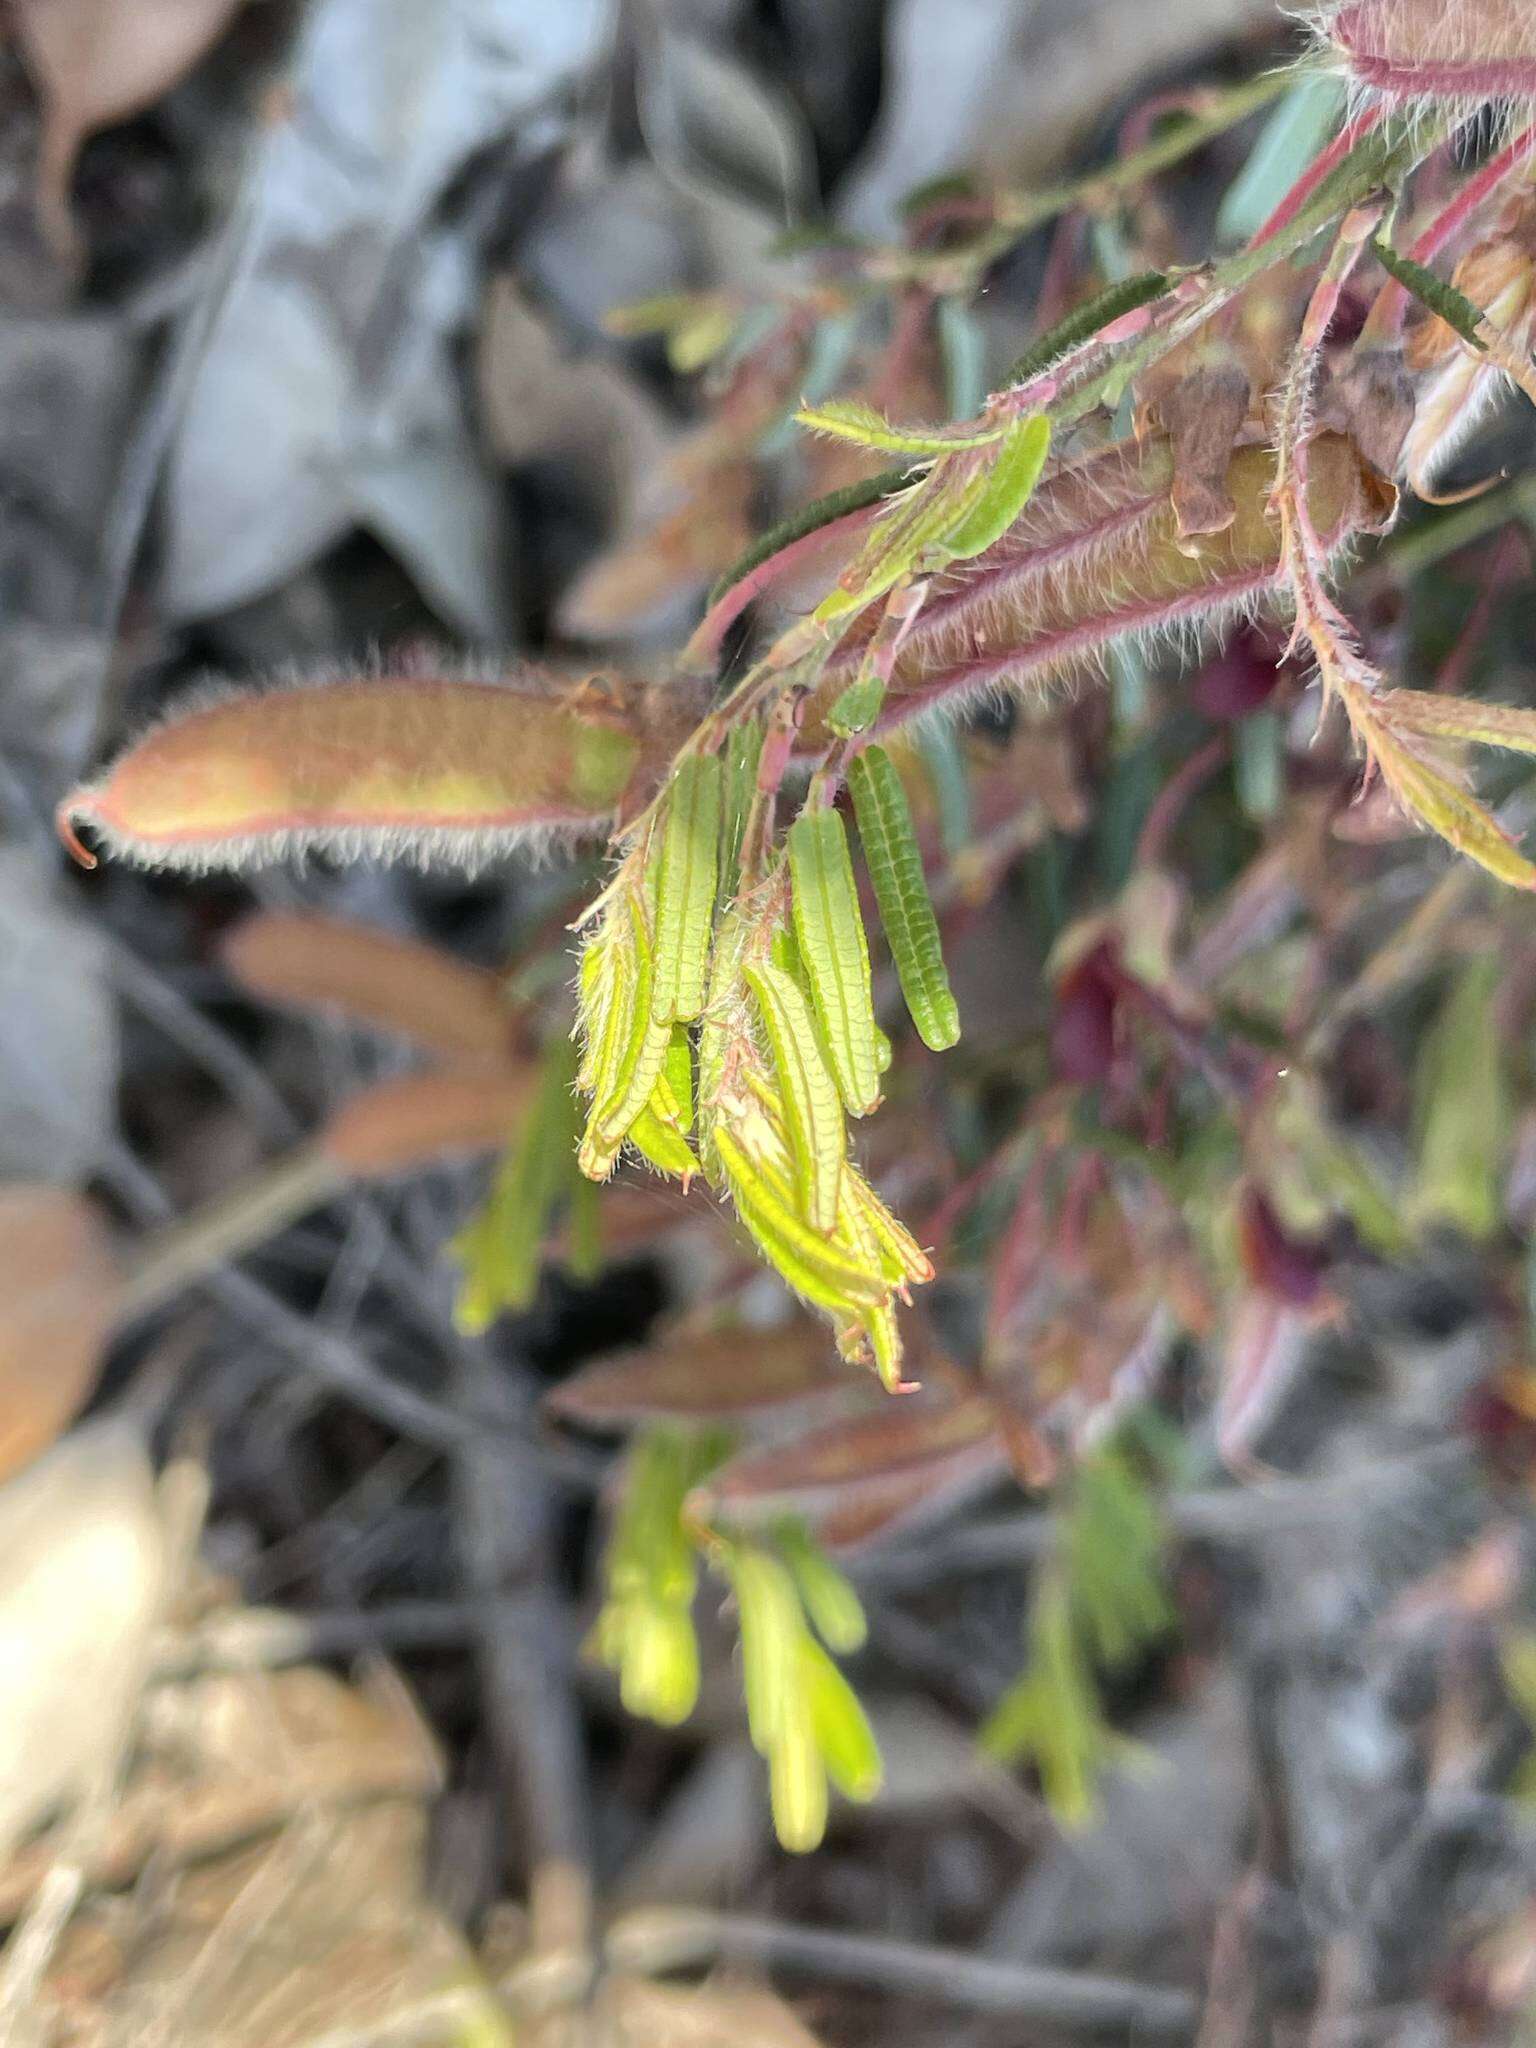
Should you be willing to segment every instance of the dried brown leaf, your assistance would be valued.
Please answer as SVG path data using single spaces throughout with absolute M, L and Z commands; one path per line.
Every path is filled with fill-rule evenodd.
M 385 1176 L 411 1171 L 453 1154 L 495 1151 L 507 1143 L 531 1096 L 536 1081 L 532 1073 L 508 1071 L 505 1075 L 425 1074 L 388 1081 L 363 1091 L 334 1115 L 322 1134 L 323 1149 L 345 1173 L 359 1177 Z
M 721 1421 L 823 1395 L 847 1392 L 849 1381 L 822 1324 L 799 1318 L 777 1329 L 752 1330 L 735 1324 L 714 1328 L 686 1325 L 676 1327 L 649 1348 L 587 1367 L 551 1392 L 546 1405 L 560 1418 L 592 1427 L 623 1427 L 663 1419 Z
M 80 148 L 89 136 L 152 105 L 207 53 L 243 4 L 239 0 L 106 0 L 14 0 L 8 14 L 44 104 L 44 123 L 37 175 L 37 210 L 42 230 L 61 257 L 73 256 L 77 238 L 70 210 L 70 183 Z
M 866 1540 L 918 1515 L 932 1513 L 1006 1469 L 1009 1456 L 993 1403 L 979 1396 L 931 1400 L 911 1398 L 869 1416 L 840 1421 L 809 1432 L 789 1444 L 739 1455 L 720 1468 L 696 1497 L 701 1516 L 727 1523 L 757 1522 L 791 1513 L 804 1514 L 821 1541 L 848 1544 Z
M 18 1184 L 0 1188 L 0 1478 L 17 1470 L 53 1442 L 87 1399 L 96 1381 L 119 1302 L 123 1278 L 107 1226 L 95 1206 L 75 1191 L 41 1184 Z
M 401 1034 L 459 1066 L 495 1067 L 507 1062 L 510 1016 L 496 976 L 422 943 L 320 914 L 274 910 L 255 913 L 228 935 L 221 950 L 225 966 L 239 982 L 265 1000 L 304 1007 L 332 1008 L 368 1025 Z

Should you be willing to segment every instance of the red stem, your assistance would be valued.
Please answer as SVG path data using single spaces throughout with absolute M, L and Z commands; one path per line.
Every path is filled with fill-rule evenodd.
M 1363 138 L 1379 126 L 1387 110 L 1384 104 L 1379 103 L 1355 118 L 1314 161 L 1290 189 L 1252 239 L 1250 248 L 1259 248 L 1286 228 L 1303 209 L 1321 185 Z

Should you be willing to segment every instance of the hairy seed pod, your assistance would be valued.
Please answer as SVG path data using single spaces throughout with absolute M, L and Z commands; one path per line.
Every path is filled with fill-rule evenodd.
M 939 930 L 929 895 L 905 793 L 896 770 L 884 750 L 871 745 L 849 764 L 848 782 L 867 866 L 906 1003 L 923 1042 L 937 1052 L 955 1045 L 960 1035 L 959 1015 L 946 973 Z
M 90 826 L 113 853 L 145 865 L 201 869 L 255 866 L 307 851 L 477 868 L 516 845 L 603 832 L 630 792 L 648 756 L 639 693 L 553 686 L 539 678 L 510 683 L 384 677 L 312 683 L 254 693 L 214 695 L 173 714 L 130 747 L 100 778 L 71 792 L 58 809 L 60 835 L 86 866 L 95 864 L 76 836 L 77 825 Z
M 825 808 L 803 811 L 791 827 L 788 841 L 795 936 L 811 989 L 830 1064 L 846 1108 L 856 1117 L 870 1113 L 880 1099 L 880 1073 L 876 1049 L 868 948 L 859 907 L 845 829 L 837 811 Z
M 1536 13 L 1527 0 L 1345 0 L 1324 10 L 1320 29 L 1343 58 L 1353 81 L 1395 100 L 1430 98 L 1455 102 L 1536 98 Z
M 1275 478 L 1274 456 L 1260 445 L 1238 449 L 1229 462 L 1224 487 L 1235 512 L 1222 532 L 1181 542 L 1172 498 L 1173 458 L 1166 438 L 1121 444 L 1059 471 L 1039 486 L 1010 534 L 967 568 L 944 573 L 897 657 L 878 725 L 889 728 L 945 703 L 956 706 L 988 688 L 1051 680 L 1093 661 L 1117 638 L 1174 633 L 1249 608 L 1284 585 L 1281 534 L 1268 502 Z M 1309 503 L 1319 540 L 1331 554 L 1362 532 L 1379 531 L 1393 511 L 1394 496 L 1342 436 L 1324 432 L 1309 447 Z M 801 723 L 800 745 L 808 752 L 827 745 L 829 710 L 858 671 L 863 648 L 857 630 L 829 664 Z

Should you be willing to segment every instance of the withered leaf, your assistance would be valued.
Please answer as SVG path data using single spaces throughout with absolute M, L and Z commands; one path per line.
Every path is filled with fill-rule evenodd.
M 696 1496 L 702 1516 L 726 1523 L 757 1523 L 791 1513 L 803 1515 L 820 1542 L 849 1544 L 935 1511 L 985 1484 L 1007 1467 L 1007 1450 L 992 1402 L 978 1395 L 934 1400 L 911 1398 L 872 1415 L 836 1422 L 808 1432 L 787 1445 L 742 1453 L 721 1467 Z
M 848 1393 L 849 1383 L 822 1324 L 800 1317 L 775 1329 L 752 1330 L 733 1322 L 712 1328 L 691 1323 L 676 1326 L 650 1347 L 604 1361 L 576 1373 L 547 1396 L 546 1407 L 559 1418 L 598 1429 L 665 1420 L 723 1421 L 813 1398 Z
M 274 910 L 257 912 L 229 933 L 221 950 L 225 966 L 247 988 L 268 1001 L 338 1010 L 364 1024 L 401 1034 L 457 1065 L 500 1066 L 507 1061 L 510 1017 L 496 976 L 423 943 L 315 913 Z

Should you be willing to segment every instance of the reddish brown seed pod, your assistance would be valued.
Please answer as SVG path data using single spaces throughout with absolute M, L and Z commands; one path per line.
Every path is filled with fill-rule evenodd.
M 147 865 L 201 869 L 251 866 L 310 851 L 476 868 L 513 846 L 602 832 L 624 803 L 646 757 L 643 697 L 634 687 L 558 684 L 532 674 L 504 684 L 455 678 L 351 678 L 301 684 L 254 693 L 212 695 L 172 715 L 137 741 L 99 778 L 70 792 L 56 814 L 61 837 L 84 865 L 94 865 L 76 830 L 88 825 L 114 854 Z
M 1536 11 L 1527 0 L 1346 0 L 1325 10 L 1319 25 L 1358 85 L 1395 100 L 1433 99 L 1442 101 L 1525 100 L 1536 98 Z
M 1174 458 L 1166 438 L 1140 443 L 1123 443 L 1060 471 L 1041 486 L 1012 531 L 987 554 L 942 578 L 896 661 L 880 723 L 885 728 L 993 688 L 1046 682 L 1094 661 L 1108 644 L 1125 636 L 1174 635 L 1252 608 L 1285 584 L 1280 526 L 1268 507 L 1276 469 L 1272 451 L 1255 444 L 1235 451 L 1221 487 L 1234 512 L 1223 531 L 1196 538 L 1180 535 L 1173 498 Z M 1318 537 L 1331 554 L 1357 534 L 1380 530 L 1394 509 L 1395 496 L 1342 435 L 1319 434 L 1309 450 L 1309 501 Z M 828 666 L 802 725 L 801 744 L 809 749 L 827 742 L 826 713 L 857 669 L 861 649 L 856 633 Z

